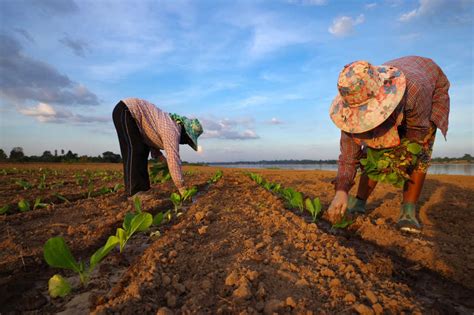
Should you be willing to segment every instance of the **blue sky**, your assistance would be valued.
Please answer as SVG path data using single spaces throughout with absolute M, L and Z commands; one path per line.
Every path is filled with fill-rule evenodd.
M 44 150 L 64 149 L 83 154 L 98 155 L 105 151 L 120 152 L 111 117 L 111 110 L 122 97 L 138 97 L 147 99 L 166 111 L 197 117 L 203 122 L 205 133 L 200 139 L 201 152 L 197 153 L 186 147 L 181 148 L 183 161 L 223 161 L 277 159 L 336 159 L 339 151 L 339 131 L 329 118 L 328 109 L 337 91 L 336 83 L 339 72 L 346 63 L 361 59 L 377 64 L 406 55 L 419 55 L 432 58 L 442 67 L 451 82 L 451 116 L 447 142 L 439 135 L 435 145 L 434 156 L 460 156 L 466 153 L 474 154 L 473 2 L 460 0 L 395 0 L 341 1 L 331 0 L 209 1 L 41 0 L 1 0 L 0 5 L 0 145 L 7 153 L 15 146 L 21 146 L 28 155 L 41 155 Z

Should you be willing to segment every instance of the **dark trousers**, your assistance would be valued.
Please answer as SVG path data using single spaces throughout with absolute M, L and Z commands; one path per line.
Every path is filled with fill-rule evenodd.
M 121 100 L 115 107 L 112 114 L 113 120 L 118 136 L 123 163 L 125 187 L 126 194 L 131 196 L 140 191 L 146 191 L 150 189 L 150 185 L 148 171 L 148 158 L 150 151 L 149 146 L 145 143 L 136 123 L 127 106 Z

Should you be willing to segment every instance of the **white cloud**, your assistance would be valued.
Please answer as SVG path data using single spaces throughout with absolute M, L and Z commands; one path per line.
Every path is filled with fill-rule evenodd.
M 280 120 L 274 117 L 269 121 L 267 122 L 268 124 L 275 125 L 279 125 L 283 124 L 283 121 Z
M 288 0 L 288 3 L 293 4 L 309 5 L 314 6 L 318 6 L 325 5 L 327 4 L 327 0 Z
M 419 3 L 419 7 L 413 10 L 403 14 L 400 16 L 399 21 L 406 22 L 418 17 L 426 15 L 432 14 L 439 10 L 446 2 L 445 0 L 420 0 Z
M 376 7 L 377 5 L 377 3 L 368 3 L 370 4 L 366 4 L 365 7 L 367 9 L 372 9 Z
M 259 137 L 253 129 L 253 119 L 242 119 L 238 120 L 225 118 L 226 119 L 217 119 L 213 118 L 211 119 L 203 118 L 205 119 L 200 119 L 203 125 L 204 132 L 202 136 L 203 139 L 215 138 L 219 139 L 236 140 L 243 140 L 258 139 Z
M 38 121 L 44 123 L 99 123 L 110 122 L 110 118 L 106 117 L 85 116 L 83 115 L 73 113 L 68 110 L 58 108 L 54 108 L 52 105 L 45 103 L 38 103 L 38 105 L 31 107 L 27 107 L 19 108 L 18 111 L 22 114 L 26 116 L 34 117 Z
M 266 96 L 259 95 L 255 95 L 246 98 L 240 101 L 237 107 L 238 108 L 244 108 L 256 106 L 265 104 L 270 99 Z
M 365 18 L 363 14 L 361 14 L 355 19 L 351 18 L 353 17 L 343 16 L 339 17 L 333 20 L 333 24 L 328 28 L 329 33 L 330 33 L 338 37 L 343 37 L 349 35 L 354 32 L 354 26 L 358 25 L 364 22 Z

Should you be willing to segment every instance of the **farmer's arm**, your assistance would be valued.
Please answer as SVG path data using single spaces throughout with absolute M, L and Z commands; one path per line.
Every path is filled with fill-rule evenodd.
M 357 167 L 361 154 L 361 147 L 346 133 L 341 131 L 340 148 L 341 153 L 340 154 L 338 164 L 338 173 L 335 182 L 336 193 L 328 210 L 328 217 L 330 221 L 334 223 L 340 220 L 346 211 L 348 199 L 348 192 L 353 185 Z
M 450 106 L 450 102 L 449 91 L 450 83 L 443 71 L 439 67 L 439 72 L 432 98 L 432 104 L 431 119 L 437 126 L 442 132 L 445 137 L 448 129 L 448 121 Z
M 175 185 L 181 193 L 185 189 L 183 176 L 182 174 L 181 161 L 179 153 L 179 148 L 180 132 L 169 132 L 162 137 L 163 141 L 163 145 L 167 156 L 166 160 L 168 165 L 169 171 Z
M 150 147 L 151 155 L 153 159 L 157 159 L 159 163 L 167 163 L 167 161 L 165 157 L 163 155 L 160 149 L 158 149 L 154 147 Z
M 341 131 L 340 146 L 340 153 L 338 163 L 338 171 L 335 183 L 335 191 L 341 191 L 348 192 L 354 184 L 354 180 L 356 173 L 358 163 L 361 156 L 361 148 L 351 137 L 348 133 Z

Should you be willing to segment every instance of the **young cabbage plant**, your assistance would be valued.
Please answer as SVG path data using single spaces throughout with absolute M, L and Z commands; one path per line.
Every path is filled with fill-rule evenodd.
M 70 283 L 64 278 L 60 275 L 56 274 L 50 278 L 48 282 L 48 289 L 49 295 L 53 298 L 60 297 L 64 297 L 68 295 L 71 291 L 72 289 Z
M 94 188 L 94 186 L 92 182 L 90 180 L 87 186 L 87 199 L 91 198 Z
M 18 207 L 21 212 L 26 212 L 31 210 L 30 205 L 30 204 L 27 200 L 23 199 L 21 199 L 18 203 Z
M 60 200 L 64 202 L 64 203 L 68 203 L 70 202 L 67 198 L 56 192 L 54 195 L 56 197 Z
M 117 241 L 120 247 L 120 252 L 122 252 L 128 240 L 137 232 L 147 231 L 153 222 L 153 217 L 150 213 L 144 212 L 134 214 L 128 213 L 125 217 L 122 228 L 117 228 L 115 236 L 111 236 L 113 240 Z
M 208 184 L 212 184 L 217 182 L 222 178 L 223 174 L 222 170 L 219 170 L 208 180 Z
M 353 221 L 349 219 L 344 215 L 339 222 L 336 223 L 332 225 L 332 228 L 340 229 L 344 229 L 348 227 L 349 225 L 353 224 Z
M 125 186 L 123 184 L 117 183 L 112 190 L 115 194 L 116 193 Z
M 295 189 L 289 188 L 285 188 L 287 189 L 281 189 L 280 192 L 281 196 L 286 200 L 288 206 L 293 209 L 298 209 L 302 212 L 304 210 L 304 206 L 303 197 L 302 193 L 294 190 Z
M 193 187 L 189 189 L 185 189 L 182 195 L 178 193 L 172 193 L 170 197 L 170 199 L 174 206 L 174 210 L 176 214 L 180 208 L 181 208 L 183 203 L 187 200 L 192 198 L 197 192 L 197 187 Z
M 313 223 L 314 222 L 316 222 L 318 216 L 321 212 L 322 208 L 319 197 L 317 197 L 312 200 L 309 198 L 308 197 L 305 201 L 306 210 L 311 214 Z
M 44 260 L 52 267 L 72 270 L 78 274 L 81 282 L 84 287 L 87 283 L 90 275 L 94 269 L 107 255 L 112 249 L 118 245 L 118 242 L 114 236 L 110 236 L 105 245 L 98 249 L 90 258 L 88 267 L 83 261 L 77 262 L 66 243 L 62 237 L 54 237 L 49 239 L 44 246 Z M 50 279 L 49 289 L 50 291 L 66 286 L 67 288 L 67 281 L 64 279 L 56 281 Z M 61 293 L 64 294 L 64 293 L 61 289 Z
M 31 189 L 33 186 L 32 184 L 27 181 L 23 179 L 19 179 L 21 180 L 17 180 L 15 183 L 20 186 L 25 190 Z
M 163 223 L 164 217 L 164 213 L 162 212 L 160 212 L 156 214 L 153 218 L 153 220 L 152 225 L 155 226 L 159 226 Z
M 5 205 L 1 207 L 0 210 L 0 215 L 5 214 L 7 213 L 9 209 L 9 205 Z
M 42 174 L 40 178 L 40 181 L 38 185 L 38 189 L 42 190 L 46 189 L 46 174 Z
M 168 167 L 166 163 L 156 163 L 150 167 L 150 177 L 151 183 L 155 184 L 158 183 L 165 183 L 165 182 L 170 180 L 171 176 Z
M 39 208 L 44 208 L 48 206 L 49 205 L 45 203 L 41 203 L 41 198 L 39 197 L 37 197 L 34 204 L 33 209 L 34 210 L 38 209 Z

